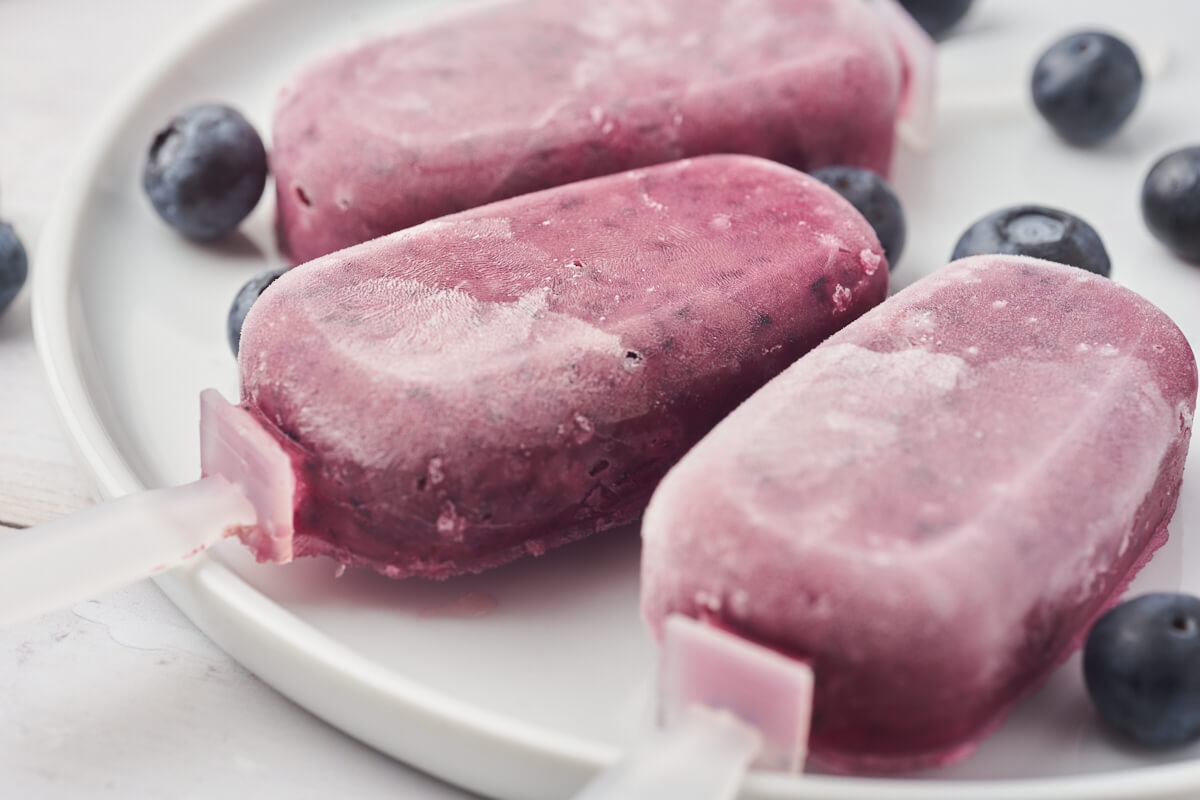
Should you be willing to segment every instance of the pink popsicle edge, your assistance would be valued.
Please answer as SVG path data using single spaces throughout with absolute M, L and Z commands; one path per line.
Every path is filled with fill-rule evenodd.
M 755 766 L 798 773 L 802 769 L 806 758 L 813 703 L 814 673 L 808 664 L 684 615 L 672 614 L 666 619 L 659 665 L 659 723 L 666 728 L 680 723 L 687 709 L 694 705 L 729 711 L 761 732 L 763 745 Z

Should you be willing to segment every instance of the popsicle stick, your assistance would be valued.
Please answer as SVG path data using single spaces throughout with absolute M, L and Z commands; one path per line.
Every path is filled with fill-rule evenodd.
M 0 628 L 61 608 L 176 566 L 225 537 L 228 531 L 255 523 L 256 510 L 237 485 L 218 475 L 182 486 L 130 495 L 36 527 L 0 532 Z
M 257 512 L 257 518 L 250 518 L 253 524 L 237 532 L 244 543 L 253 551 L 258 560 L 286 563 L 293 559 L 293 507 L 296 485 L 291 458 L 280 445 L 249 412 L 226 401 L 216 390 L 208 389 L 200 394 L 200 414 L 201 471 L 205 475 L 221 475 L 238 486 Z
M 659 673 L 659 707 L 662 731 L 633 751 L 629 757 L 588 785 L 575 800 L 656 800 L 660 798 L 687 798 L 691 800 L 726 800 L 735 796 L 744 774 L 751 765 L 799 772 L 806 757 L 814 683 L 810 666 L 722 630 L 681 615 L 672 615 L 666 619 Z
M 295 480 L 290 456 L 250 413 L 225 401 L 215 390 L 207 390 L 200 396 L 201 471 L 205 478 L 182 486 L 132 494 L 32 528 L 0 531 L 0 627 L 22 621 L 175 567 L 225 537 L 237 534 L 259 560 L 283 563 L 292 560 L 292 520 Z
M 680 722 L 694 705 L 730 711 L 760 732 L 763 737 L 763 746 L 756 761 L 759 766 L 791 772 L 800 772 L 806 759 L 814 686 L 813 671 L 807 664 L 713 626 L 676 613 L 666 619 L 659 671 L 659 698 L 660 724 L 668 728 Z
M 760 750 L 762 734 L 728 713 L 693 705 L 679 725 L 661 732 L 613 769 L 604 773 L 576 796 L 576 800 L 661 800 L 665 798 L 687 798 L 691 800 L 728 800 L 735 797 L 743 775 Z
M 896 47 L 904 58 L 907 75 L 907 83 L 896 128 L 900 140 L 905 146 L 918 153 L 928 152 L 933 147 L 936 70 L 936 46 L 928 35 L 897 0 L 873 0 L 870 6 L 888 30 Z

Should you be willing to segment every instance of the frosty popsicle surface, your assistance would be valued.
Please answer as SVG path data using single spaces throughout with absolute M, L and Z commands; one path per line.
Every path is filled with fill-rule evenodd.
M 685 613 L 812 663 L 816 679 L 811 754 L 825 767 L 848 771 L 893 771 L 945 763 L 966 756 L 1012 707 L 1078 646 L 1088 625 L 1117 595 L 1162 542 L 1178 496 L 1196 396 L 1196 363 L 1185 337 L 1165 315 L 1134 293 L 1081 270 L 1018 257 L 982 256 L 955 263 L 910 287 L 825 342 L 741 405 L 670 472 L 651 501 L 644 522 L 643 611 L 656 632 L 669 613 Z
M 434 218 L 509 197 L 596 176 L 702 154 L 732 152 L 764 156 L 805 170 L 840 162 L 888 172 L 900 107 L 925 102 L 929 90 L 914 91 L 906 78 L 924 73 L 912 61 L 932 59 L 932 44 L 920 34 L 901 36 L 884 20 L 906 19 L 873 12 L 865 0 L 579 0 L 514 0 L 468 5 L 450 18 L 325 57 L 298 73 L 282 91 L 274 122 L 271 163 L 277 186 L 278 232 L 283 251 L 297 263 Z
M 244 325 L 240 363 L 245 407 L 282 444 L 296 463 L 294 554 L 330 554 L 347 564 L 370 566 L 390 576 L 445 576 L 484 569 L 638 518 L 661 474 L 724 415 L 807 350 L 886 297 L 888 278 L 878 239 L 848 203 L 815 179 L 773 162 L 746 156 L 708 156 L 560 187 L 443 218 L 308 263 L 279 278 L 253 307 Z

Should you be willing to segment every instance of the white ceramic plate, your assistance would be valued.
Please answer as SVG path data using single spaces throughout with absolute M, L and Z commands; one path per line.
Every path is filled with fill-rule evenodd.
M 208 635 L 270 684 L 349 734 L 445 779 L 493 797 L 560 800 L 619 754 L 645 723 L 653 651 L 637 617 L 637 532 L 623 530 L 488 574 L 444 583 L 394 582 L 360 572 L 335 579 L 332 563 L 318 559 L 284 567 L 256 567 L 235 543 L 222 547 L 160 580 L 164 589 Z M 266 132 L 276 89 L 301 62 L 328 47 L 416 20 L 438 3 L 417 0 L 261 0 L 230 5 L 167 52 L 109 111 L 86 147 L 41 242 L 34 297 L 38 341 L 66 427 L 106 496 L 188 481 L 197 475 L 197 392 L 211 385 L 236 398 L 236 372 L 223 335 L 226 308 L 246 277 L 276 262 L 267 201 L 244 226 L 245 238 L 219 248 L 193 247 L 158 222 L 138 188 L 140 164 L 153 131 L 167 116 L 197 100 L 220 99 L 240 107 Z M 1192 88 L 1200 77 L 1200 53 L 1189 40 L 1200 27 L 1200 2 L 1110 0 L 982 0 L 962 34 L 942 45 L 943 94 L 938 148 L 930 157 L 901 154 L 895 177 L 910 217 L 909 247 L 894 277 L 898 287 L 943 264 L 958 234 L 975 218 L 1002 205 L 1029 200 L 1059 205 L 1082 215 L 1102 232 L 1114 261 L 1114 277 L 1158 303 L 1200 344 L 1200 270 L 1173 260 L 1148 236 L 1137 213 L 1141 176 L 1159 153 L 1200 135 L 1200 110 Z M 899 780 L 754 775 L 745 783 L 746 798 L 955 798 L 1179 798 L 1200 796 L 1200 747 L 1155 754 L 1130 750 L 1104 734 L 1088 709 L 1075 661 L 1067 665 L 964 765 Z M 1114 141 L 1093 152 L 1074 151 L 1057 143 L 1026 103 L 1025 77 L 1040 46 L 1070 28 L 1097 23 L 1134 34 L 1157 71 L 1135 120 Z M 1136 585 L 1200 591 L 1200 476 L 1193 456 L 1170 542 Z M 494 610 L 478 618 L 463 612 L 494 602 Z

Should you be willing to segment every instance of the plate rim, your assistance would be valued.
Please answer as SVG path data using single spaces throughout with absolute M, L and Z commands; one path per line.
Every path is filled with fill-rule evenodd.
M 400 761 L 467 790 L 499 798 L 562 798 L 573 793 L 599 770 L 615 763 L 621 754 L 616 747 L 554 732 L 512 717 L 484 710 L 396 673 L 317 630 L 271 600 L 217 560 L 203 554 L 181 567 L 154 579 L 170 599 L 209 638 L 268 685 L 340 731 Z M 121 127 L 169 69 L 217 40 L 220 32 L 270 5 L 282 5 L 285 0 L 217 0 L 194 25 L 167 39 L 111 96 L 89 129 L 55 196 L 38 240 L 31 286 L 32 325 L 36 348 L 60 424 L 77 458 L 106 500 L 146 488 L 109 434 L 85 377 L 76 340 L 79 321 L 71 311 L 76 278 L 78 233 L 106 154 L 115 147 Z M 751 774 L 744 783 L 742 796 L 775 800 L 1005 800 L 1017 796 L 1033 800 L 1181 799 L 1200 789 L 1200 758 L 1187 761 L 1080 775 L 1030 779 L 952 780 Z M 399 713 L 418 724 L 412 734 L 397 738 L 389 715 Z M 472 739 L 471 769 L 464 771 L 458 757 L 465 739 Z M 359 704 L 366 691 L 380 707 L 364 721 Z M 263 657 L 264 641 L 276 657 Z

